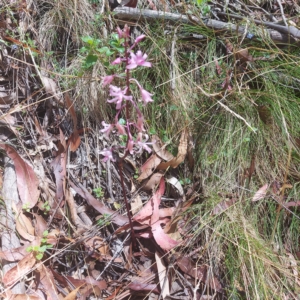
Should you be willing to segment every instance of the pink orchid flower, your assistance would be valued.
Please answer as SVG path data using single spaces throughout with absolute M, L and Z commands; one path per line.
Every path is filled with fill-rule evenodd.
M 113 127 L 113 125 L 111 124 L 105 123 L 103 120 L 101 123 L 104 128 L 100 130 L 100 132 L 104 133 L 105 137 L 108 138 L 109 138 L 110 132 L 112 131 Z
M 142 97 L 142 101 L 144 102 L 144 106 L 145 105 L 150 102 L 151 102 L 155 101 L 150 97 L 154 95 L 150 93 L 141 87 L 140 88 L 141 95 Z
M 141 132 L 145 131 L 144 124 L 144 118 L 142 114 L 140 112 L 138 115 L 137 123 L 136 121 L 136 126 L 139 132 Z
M 121 88 L 111 85 L 110 86 L 110 91 L 109 95 L 114 98 L 107 100 L 108 103 L 116 103 L 116 108 L 117 110 L 121 109 L 121 107 L 123 99 L 132 101 L 132 96 L 128 96 L 126 95 L 127 89 L 126 87 L 123 91 Z
M 151 63 L 146 61 L 147 57 L 148 57 L 147 54 L 143 54 L 139 49 L 135 55 L 133 52 L 129 55 L 131 56 L 129 63 L 126 68 L 129 69 L 133 69 L 137 67 L 138 66 L 150 67 L 152 66 Z
M 113 157 L 112 150 L 110 149 L 104 148 L 106 149 L 104 149 L 101 151 L 99 151 L 99 154 L 103 155 L 105 157 L 101 160 L 104 162 L 108 161 L 109 160 L 115 161 L 115 159 Z
M 115 125 L 117 129 L 119 134 L 122 135 L 126 135 L 126 131 L 124 126 L 119 123 L 117 116 L 115 118 Z
M 143 135 L 140 131 L 137 136 L 136 143 L 137 148 L 139 148 L 138 152 L 136 153 L 140 153 L 144 150 L 143 149 L 147 151 L 149 153 L 153 152 L 152 151 L 150 147 L 147 145 L 152 145 L 153 143 L 151 142 L 147 143 L 147 141 L 149 138 L 147 134 L 144 135 L 145 136 L 145 140 L 143 142 L 142 136 L 143 138 Z

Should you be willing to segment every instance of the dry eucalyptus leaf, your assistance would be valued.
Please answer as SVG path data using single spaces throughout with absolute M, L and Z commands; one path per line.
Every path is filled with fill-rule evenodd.
M 164 175 L 160 173 L 154 173 L 146 183 L 143 187 L 143 190 L 152 190 L 156 188 L 159 183 L 161 178 Z
M 176 168 L 179 164 L 183 162 L 185 158 L 187 153 L 188 135 L 188 130 L 185 128 L 182 132 L 181 139 L 180 137 L 180 142 L 178 148 L 178 153 L 176 157 L 171 160 L 167 162 L 163 162 L 158 165 L 157 169 L 160 170 L 165 170 L 169 167 Z
M 173 159 L 174 157 L 172 154 L 165 149 L 166 145 L 163 144 L 163 143 L 158 136 L 154 135 L 152 136 L 153 148 L 154 152 L 161 158 L 166 161 L 169 161 Z
M 253 202 L 258 201 L 264 198 L 265 198 L 265 197 L 267 193 L 268 187 L 269 189 L 269 184 L 266 184 L 262 186 L 254 195 L 252 199 Z
M 143 205 L 141 198 L 139 194 L 136 194 L 132 199 L 130 203 L 131 209 L 132 214 L 134 215 L 140 211 Z M 133 182 L 132 183 L 131 192 L 133 196 L 136 191 L 136 188 Z
M 165 299 L 169 294 L 170 296 L 170 285 L 168 277 L 167 270 L 165 263 L 163 260 L 162 256 L 156 251 L 155 253 L 155 257 L 158 273 L 159 280 L 160 284 L 162 298 Z
M 152 154 L 149 158 L 143 165 L 140 169 L 141 174 L 140 175 L 137 179 L 139 181 L 141 181 L 147 178 L 154 172 L 156 168 L 161 162 L 161 158 L 159 158 L 156 154 Z

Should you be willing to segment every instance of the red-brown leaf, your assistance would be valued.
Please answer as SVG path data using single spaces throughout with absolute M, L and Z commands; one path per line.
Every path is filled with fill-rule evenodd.
M 188 130 L 186 129 L 184 129 L 181 136 L 180 141 L 178 148 L 178 153 L 176 157 L 171 160 L 167 162 L 163 162 L 158 165 L 157 169 L 160 170 L 166 170 L 168 167 L 177 168 L 178 165 L 184 161 L 187 153 L 188 135 Z
M 27 164 L 19 155 L 14 148 L 6 144 L 0 144 L 0 147 L 5 150 L 8 156 L 13 160 L 15 168 L 17 179 L 17 185 L 21 201 L 25 205 L 29 208 L 33 208 L 37 202 L 40 194 L 38 187 L 39 182 L 37 177 L 32 167 Z
M 143 165 L 140 169 L 141 174 L 140 175 L 137 179 L 139 181 L 141 181 L 147 178 L 154 172 L 156 168 L 161 162 L 161 158 L 154 154 L 152 154 L 149 158 Z
M 2 279 L 2 281 L 5 286 L 9 286 L 14 284 L 17 282 L 32 269 L 36 262 L 35 254 L 31 253 L 18 262 L 18 264 L 11 269 L 6 273 Z

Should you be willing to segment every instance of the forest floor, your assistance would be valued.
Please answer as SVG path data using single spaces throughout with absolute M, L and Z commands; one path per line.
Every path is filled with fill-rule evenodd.
M 300 257 L 300 194 L 300 7 L 296 0 L 163 1 L 151 0 L 126 1 L 86 0 L 6 0 L 0 2 L 0 167 L 1 299 L 188 299 L 300 299 L 299 261 Z M 130 52 L 138 54 L 139 50 L 148 55 L 136 61 Z M 121 97 L 120 108 L 110 96 Z M 126 33 L 130 34 L 130 46 L 126 44 Z M 113 10 L 109 3 L 122 3 Z M 125 60 L 127 66 L 122 72 L 121 65 Z

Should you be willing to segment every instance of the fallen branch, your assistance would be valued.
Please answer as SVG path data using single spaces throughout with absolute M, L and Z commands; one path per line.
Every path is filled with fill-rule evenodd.
M 194 16 L 190 16 L 160 11 L 156 11 L 147 9 L 142 9 L 123 7 L 119 7 L 114 10 L 114 15 L 116 19 L 123 22 L 132 21 L 138 22 L 142 21 L 153 22 L 168 22 L 172 24 L 178 23 L 189 24 L 198 24 L 201 26 L 206 26 L 210 28 L 219 32 L 222 31 L 240 35 L 245 34 L 245 30 L 248 30 L 244 26 L 240 26 L 233 24 L 211 19 L 200 19 Z M 294 27 L 292 28 L 270 23 L 268 22 L 267 26 L 272 27 L 277 30 L 258 28 L 264 36 L 269 36 L 274 42 L 281 43 L 288 43 L 296 42 L 296 38 L 300 38 L 300 31 Z

